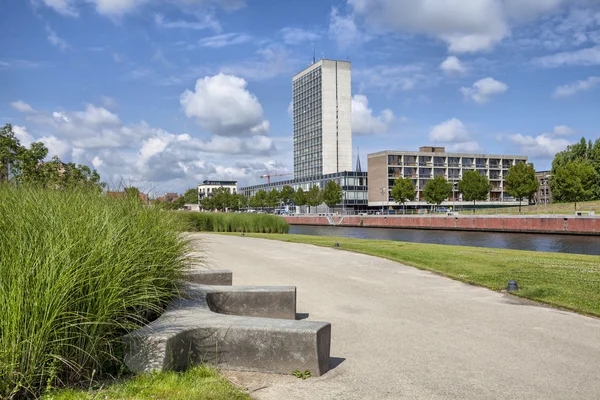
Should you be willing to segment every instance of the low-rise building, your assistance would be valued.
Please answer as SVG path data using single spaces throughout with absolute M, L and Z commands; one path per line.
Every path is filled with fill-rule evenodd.
M 487 177 L 492 185 L 492 189 L 486 202 L 480 202 L 487 206 L 502 206 L 519 203 L 507 193 L 505 179 L 511 166 L 517 163 L 529 161 L 526 156 L 453 153 L 446 152 L 444 147 L 436 147 L 426 146 L 420 148 L 418 152 L 404 151 L 383 151 L 368 155 L 368 206 L 398 206 L 391 196 L 391 190 L 397 178 L 411 178 L 417 193 L 415 201 L 405 203 L 409 206 L 422 206 L 427 204 L 424 198 L 424 189 L 427 182 L 435 177 L 440 176 L 453 183 L 453 189 L 452 196 L 443 204 L 450 205 L 472 205 L 472 202 L 464 202 L 461 195 L 458 191 L 458 181 L 462 178 L 464 171 L 475 170 Z
M 219 181 L 205 180 L 202 184 L 198 185 L 198 201 L 201 201 L 205 196 L 211 197 L 217 189 L 221 188 L 225 188 L 229 189 L 232 194 L 237 194 L 238 190 L 237 181 Z

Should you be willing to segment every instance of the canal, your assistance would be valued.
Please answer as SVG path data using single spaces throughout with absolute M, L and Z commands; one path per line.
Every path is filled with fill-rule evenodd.
M 291 225 L 289 233 L 294 234 L 370 239 L 402 241 L 410 242 L 483 247 L 524 250 L 595 255 L 600 255 L 600 236 L 591 236 L 513 233 L 453 231 L 406 229 L 374 228 Z

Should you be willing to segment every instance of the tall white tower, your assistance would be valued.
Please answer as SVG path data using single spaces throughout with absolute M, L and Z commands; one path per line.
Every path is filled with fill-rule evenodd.
M 351 62 L 321 59 L 293 77 L 294 170 L 294 178 L 301 178 L 352 170 L 351 83 Z

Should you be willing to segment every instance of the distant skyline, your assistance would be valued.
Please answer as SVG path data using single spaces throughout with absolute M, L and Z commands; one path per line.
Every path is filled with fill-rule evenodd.
M 261 174 L 293 172 L 291 103 L 292 76 L 310 64 L 313 54 L 352 62 L 353 163 L 359 146 L 364 170 L 367 153 L 385 150 L 416 150 L 423 145 L 438 145 L 456 151 L 526 155 L 538 170 L 549 169 L 554 154 L 583 137 L 594 140 L 600 136 L 600 0 L 458 0 L 436 1 L 390 0 L 314 0 L 282 2 L 259 0 L 0 0 L 4 35 L 0 35 L 0 115 L 3 124 L 10 121 L 23 145 L 40 140 L 62 159 L 92 166 L 112 186 L 122 181 L 161 193 L 185 190 L 207 179 L 238 180 L 241 186 L 263 182 Z

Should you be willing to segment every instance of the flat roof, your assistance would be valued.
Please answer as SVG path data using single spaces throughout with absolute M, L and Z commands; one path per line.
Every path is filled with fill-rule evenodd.
M 411 155 L 420 156 L 424 155 L 431 156 L 447 156 L 458 157 L 491 158 L 511 158 L 528 159 L 528 156 L 520 155 L 506 155 L 478 153 L 470 153 L 430 152 L 411 151 L 393 150 L 387 150 L 378 152 L 367 154 L 368 159 L 369 158 L 386 155 Z
M 209 180 L 204 180 L 203 183 L 199 185 L 237 185 L 237 181 L 227 181 Z
M 302 70 L 297 73 L 293 76 L 293 80 L 299 75 L 303 74 L 303 73 L 311 68 L 315 68 L 324 61 L 336 62 L 345 63 L 351 64 L 351 62 L 346 60 L 336 60 L 332 59 L 322 58 L 309 65 Z

